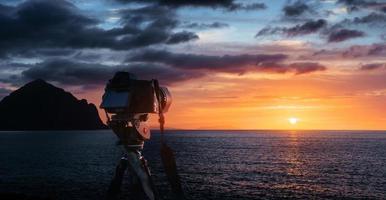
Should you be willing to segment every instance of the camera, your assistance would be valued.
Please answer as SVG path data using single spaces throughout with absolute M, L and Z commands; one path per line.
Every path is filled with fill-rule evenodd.
M 166 87 L 160 87 L 157 80 L 140 80 L 136 78 L 134 74 L 127 72 L 118 72 L 106 83 L 105 91 L 102 97 L 102 101 L 100 108 L 104 109 L 108 120 L 108 124 L 113 130 L 119 138 L 122 143 L 127 144 L 142 144 L 142 140 L 150 139 L 150 131 L 146 122 L 148 118 L 148 113 L 155 113 L 162 114 L 168 111 L 172 101 L 171 95 L 169 91 Z
M 116 114 L 127 115 L 139 113 L 159 113 L 160 111 L 164 113 L 168 111 L 171 104 L 172 99 L 170 93 L 166 87 L 158 87 L 158 80 L 138 80 L 133 74 L 126 72 L 117 72 L 111 80 L 107 83 L 104 94 L 102 98 L 101 108 L 105 109 L 107 113 Z

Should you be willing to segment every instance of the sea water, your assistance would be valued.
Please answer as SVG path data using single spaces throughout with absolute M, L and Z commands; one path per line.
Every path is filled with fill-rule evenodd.
M 262 131 L 168 131 L 166 137 L 167 142 L 174 150 L 179 172 L 187 199 L 246 199 L 355 199 L 359 198 L 386 199 L 386 132 L 375 131 Z M 121 147 L 115 145 L 117 139 L 109 129 L 101 131 L 40 131 L 18 132 L 0 132 L 0 197 L 11 193 L 51 199 L 104 199 L 116 165 L 122 155 Z M 160 195 L 169 200 L 171 193 L 163 169 L 159 152 L 159 134 L 155 132 L 145 146 L 144 154 L 147 159 Z M 123 200 L 129 195 L 123 187 Z

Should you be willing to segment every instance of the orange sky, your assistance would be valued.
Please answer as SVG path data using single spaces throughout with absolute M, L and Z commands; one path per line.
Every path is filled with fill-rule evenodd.
M 376 73 L 370 74 L 358 73 L 354 71 L 341 73 L 322 72 L 305 75 L 288 75 L 246 74 L 241 76 L 224 74 L 215 74 L 207 77 L 184 82 L 169 87 L 173 97 L 173 102 L 170 112 L 166 113 L 167 127 L 181 129 L 335 129 L 386 129 L 386 91 L 376 87 L 381 83 L 383 74 Z M 86 94 L 76 95 L 99 105 L 103 89 L 102 88 Z M 291 117 L 297 117 L 299 121 L 295 126 L 287 121 Z M 152 114 L 151 119 L 153 127 L 157 126 L 157 116 Z M 105 118 L 100 109 L 101 118 Z

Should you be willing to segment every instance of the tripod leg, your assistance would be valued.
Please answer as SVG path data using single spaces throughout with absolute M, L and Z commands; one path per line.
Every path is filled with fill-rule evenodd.
M 116 168 L 114 176 L 110 184 L 107 194 L 107 200 L 114 200 L 118 199 L 123 179 L 124 173 L 128 166 L 128 162 L 126 158 L 124 157 L 122 157 Z
M 140 158 L 143 168 L 146 172 L 146 173 L 148 176 L 150 180 L 150 184 L 155 196 L 155 199 L 158 200 L 160 199 L 159 194 L 157 188 L 156 188 L 153 180 L 151 174 L 149 167 L 148 167 L 146 159 L 142 156 Z
M 143 166 L 141 161 L 141 157 L 139 153 L 140 152 L 128 151 L 127 154 L 128 161 L 130 166 L 136 174 L 140 181 L 142 185 L 142 187 L 147 197 L 151 200 L 155 200 L 155 196 L 154 192 L 152 188 L 151 178 L 146 171 Z

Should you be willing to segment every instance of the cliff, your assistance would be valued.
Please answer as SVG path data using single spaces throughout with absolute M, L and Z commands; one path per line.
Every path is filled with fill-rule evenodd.
M 70 93 L 65 91 L 46 82 L 43 80 L 39 79 L 29 83 L 14 91 L 8 96 L 4 97 L 2 101 L 0 101 L 0 130 L 82 130 L 103 129 L 107 127 L 101 120 L 94 104 L 88 103 L 85 99 L 79 100 Z

